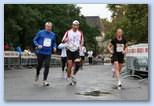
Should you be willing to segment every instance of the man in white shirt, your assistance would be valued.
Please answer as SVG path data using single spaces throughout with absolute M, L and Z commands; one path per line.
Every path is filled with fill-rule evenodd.
M 80 54 L 81 62 L 80 67 L 83 68 L 83 64 L 85 56 L 86 50 L 85 46 L 81 46 L 80 49 Z
M 67 50 L 67 74 L 69 85 L 75 85 L 76 83 L 75 76 L 76 74 L 79 69 L 80 60 L 79 51 L 80 46 L 82 46 L 84 41 L 83 37 L 83 33 L 79 30 L 79 23 L 80 25 L 79 21 L 75 20 L 74 22 L 73 20 L 72 27 L 70 30 L 66 31 L 66 32 L 62 40 L 63 43 L 65 43 Z

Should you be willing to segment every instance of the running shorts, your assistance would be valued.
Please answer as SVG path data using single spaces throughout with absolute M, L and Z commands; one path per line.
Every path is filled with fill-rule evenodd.
M 111 60 L 113 64 L 115 61 L 119 61 L 117 62 L 122 64 L 123 62 L 124 64 L 124 54 L 113 54 L 113 55 Z
M 80 57 L 83 61 L 85 57 L 84 56 L 80 56 Z
M 80 58 L 79 54 L 79 50 L 73 52 L 69 50 L 67 50 L 67 58 L 68 60 L 72 60 L 74 62 L 75 59 Z

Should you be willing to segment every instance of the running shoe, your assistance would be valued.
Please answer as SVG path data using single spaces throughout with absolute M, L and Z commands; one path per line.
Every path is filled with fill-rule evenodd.
M 49 82 L 45 81 L 43 81 L 43 86 L 50 86 Z
M 72 79 L 71 78 L 67 78 L 68 85 L 74 85 L 72 83 Z
M 118 82 L 118 89 L 120 90 L 122 86 L 122 84 L 120 80 Z

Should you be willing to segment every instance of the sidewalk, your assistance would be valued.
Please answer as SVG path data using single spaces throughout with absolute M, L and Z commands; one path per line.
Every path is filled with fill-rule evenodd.
M 51 85 L 50 87 L 43 87 L 41 84 L 37 86 L 33 84 L 35 73 L 35 68 L 31 69 L 13 70 L 9 70 L 4 72 L 4 96 L 5 100 L 148 100 L 148 92 L 149 90 L 148 85 L 148 81 L 143 81 L 141 84 L 138 80 L 124 79 L 123 80 L 123 88 L 124 89 L 120 90 L 115 89 L 116 83 L 115 79 L 113 78 L 112 77 L 111 66 L 109 65 L 93 65 L 89 66 L 84 66 L 83 70 L 80 70 L 77 76 L 77 78 L 78 82 L 76 86 L 69 86 L 68 87 L 67 82 L 62 76 L 61 69 L 60 67 L 54 68 L 50 68 L 49 78 L 48 80 L 50 81 Z M 41 73 L 40 78 L 42 81 L 42 76 L 43 74 Z

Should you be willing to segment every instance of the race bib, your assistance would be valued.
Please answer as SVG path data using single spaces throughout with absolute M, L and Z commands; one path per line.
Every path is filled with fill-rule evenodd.
M 46 47 L 50 47 L 51 45 L 51 39 L 47 38 L 45 38 L 43 42 L 43 46 Z
M 124 49 L 124 44 L 117 44 L 116 52 L 122 52 Z

